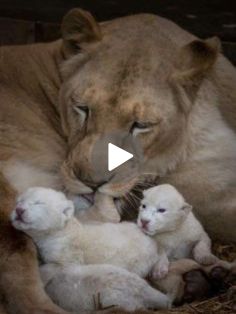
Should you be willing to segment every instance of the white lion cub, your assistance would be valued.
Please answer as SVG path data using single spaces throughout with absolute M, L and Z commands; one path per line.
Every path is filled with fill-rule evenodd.
M 44 272 L 41 268 L 44 282 L 48 291 L 50 287 L 54 287 L 51 291 L 52 297 L 66 308 L 73 304 L 73 310 L 83 308 L 82 300 L 88 300 L 87 291 L 88 286 L 93 288 L 92 292 L 101 291 L 102 299 L 106 304 L 109 299 L 128 309 L 134 309 L 139 306 L 161 308 L 168 308 L 171 302 L 168 296 L 150 287 L 141 277 L 146 277 L 158 259 L 157 250 L 155 241 L 143 233 L 135 223 L 110 223 L 82 224 L 73 216 L 74 210 L 73 203 L 66 198 L 64 194 L 51 189 L 41 188 L 31 188 L 18 198 L 17 204 L 11 216 L 13 226 L 31 236 L 38 248 L 44 263 L 58 265 L 64 267 L 63 275 L 58 277 L 55 266 L 48 267 L 46 277 L 54 276 L 49 285 Z M 66 290 L 71 291 L 68 303 L 61 297 Z M 53 290 L 63 276 L 68 279 L 55 291 Z M 125 287 L 131 285 L 130 280 L 135 288 L 130 296 L 131 290 Z M 77 291 L 69 286 L 73 284 L 78 286 Z M 78 293 L 84 293 L 84 297 L 78 298 Z M 91 300 L 86 304 L 91 308 Z M 128 307 L 129 300 L 134 303 Z M 55 272 L 48 275 L 48 270 Z M 123 301 L 125 293 L 127 295 L 125 301 Z M 77 285 L 84 284 L 81 288 Z M 95 264 L 103 264 L 102 267 Z M 110 264 L 109 268 L 104 264 Z
M 166 308 L 169 301 L 167 297 L 152 287 L 143 279 L 134 273 L 128 271 L 120 267 L 107 264 L 93 265 L 87 265 L 69 264 L 62 266 L 58 264 L 44 264 L 40 269 L 41 277 L 43 281 L 46 291 L 53 301 L 65 310 L 75 313 L 79 313 L 83 310 L 92 310 L 96 309 L 95 299 L 105 308 L 111 306 L 117 306 L 128 311 L 134 311 L 138 309 L 145 309 L 150 308 L 155 309 Z
M 217 257 L 211 253 L 211 241 L 207 234 L 200 223 L 196 218 L 192 212 L 192 206 L 186 203 L 182 195 L 172 186 L 168 184 L 165 184 L 156 186 L 144 191 L 144 197 L 141 202 L 139 214 L 137 222 L 138 226 L 142 229 L 144 233 L 153 237 L 156 241 L 159 251 L 159 259 L 153 270 L 153 279 L 162 278 L 168 273 L 169 261 L 185 258 L 189 258 L 193 257 L 198 263 L 205 265 L 210 265 L 217 261 Z
M 41 188 L 31 188 L 18 198 L 16 207 L 11 216 L 13 225 L 16 228 L 23 231 L 31 236 L 39 249 L 42 258 L 45 263 L 59 263 L 63 264 L 67 263 L 94 264 L 110 264 L 122 267 L 137 274 L 141 277 L 146 277 L 158 259 L 156 244 L 151 238 L 145 235 L 136 224 L 128 222 L 118 223 L 97 223 L 88 224 L 79 222 L 73 215 L 74 211 L 73 203 L 67 199 L 63 193 L 51 189 Z

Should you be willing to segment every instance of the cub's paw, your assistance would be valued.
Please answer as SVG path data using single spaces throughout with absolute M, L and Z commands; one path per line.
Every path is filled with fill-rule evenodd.
M 195 259 L 199 264 L 206 265 L 212 265 L 216 263 L 219 260 L 215 255 L 211 254 L 207 254 L 205 255 L 200 255 L 195 257 Z
M 169 269 L 169 263 L 157 263 L 153 268 L 151 274 L 151 278 L 154 280 L 162 279 L 167 276 Z

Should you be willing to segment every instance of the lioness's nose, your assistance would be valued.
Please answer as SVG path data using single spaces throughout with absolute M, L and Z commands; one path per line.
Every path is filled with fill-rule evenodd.
M 104 181 L 97 182 L 93 182 L 84 180 L 82 181 L 86 186 L 90 187 L 93 191 L 95 191 L 101 186 L 107 183 L 109 181 L 104 180 Z

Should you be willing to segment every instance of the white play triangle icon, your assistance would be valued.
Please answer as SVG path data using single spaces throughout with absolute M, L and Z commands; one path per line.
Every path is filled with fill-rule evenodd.
M 111 143 L 109 143 L 108 146 L 108 170 L 111 171 L 125 162 L 133 158 L 133 154 L 130 153 L 126 151 Z

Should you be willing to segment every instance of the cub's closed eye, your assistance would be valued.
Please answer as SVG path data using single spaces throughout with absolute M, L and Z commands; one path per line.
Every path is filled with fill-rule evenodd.
M 142 204 L 142 208 L 145 209 L 146 207 L 146 205 L 144 204 Z
M 41 201 L 37 201 L 33 203 L 35 204 L 33 205 L 43 205 L 45 203 Z
M 166 209 L 162 208 L 161 208 L 157 210 L 157 212 L 162 213 L 166 212 Z

